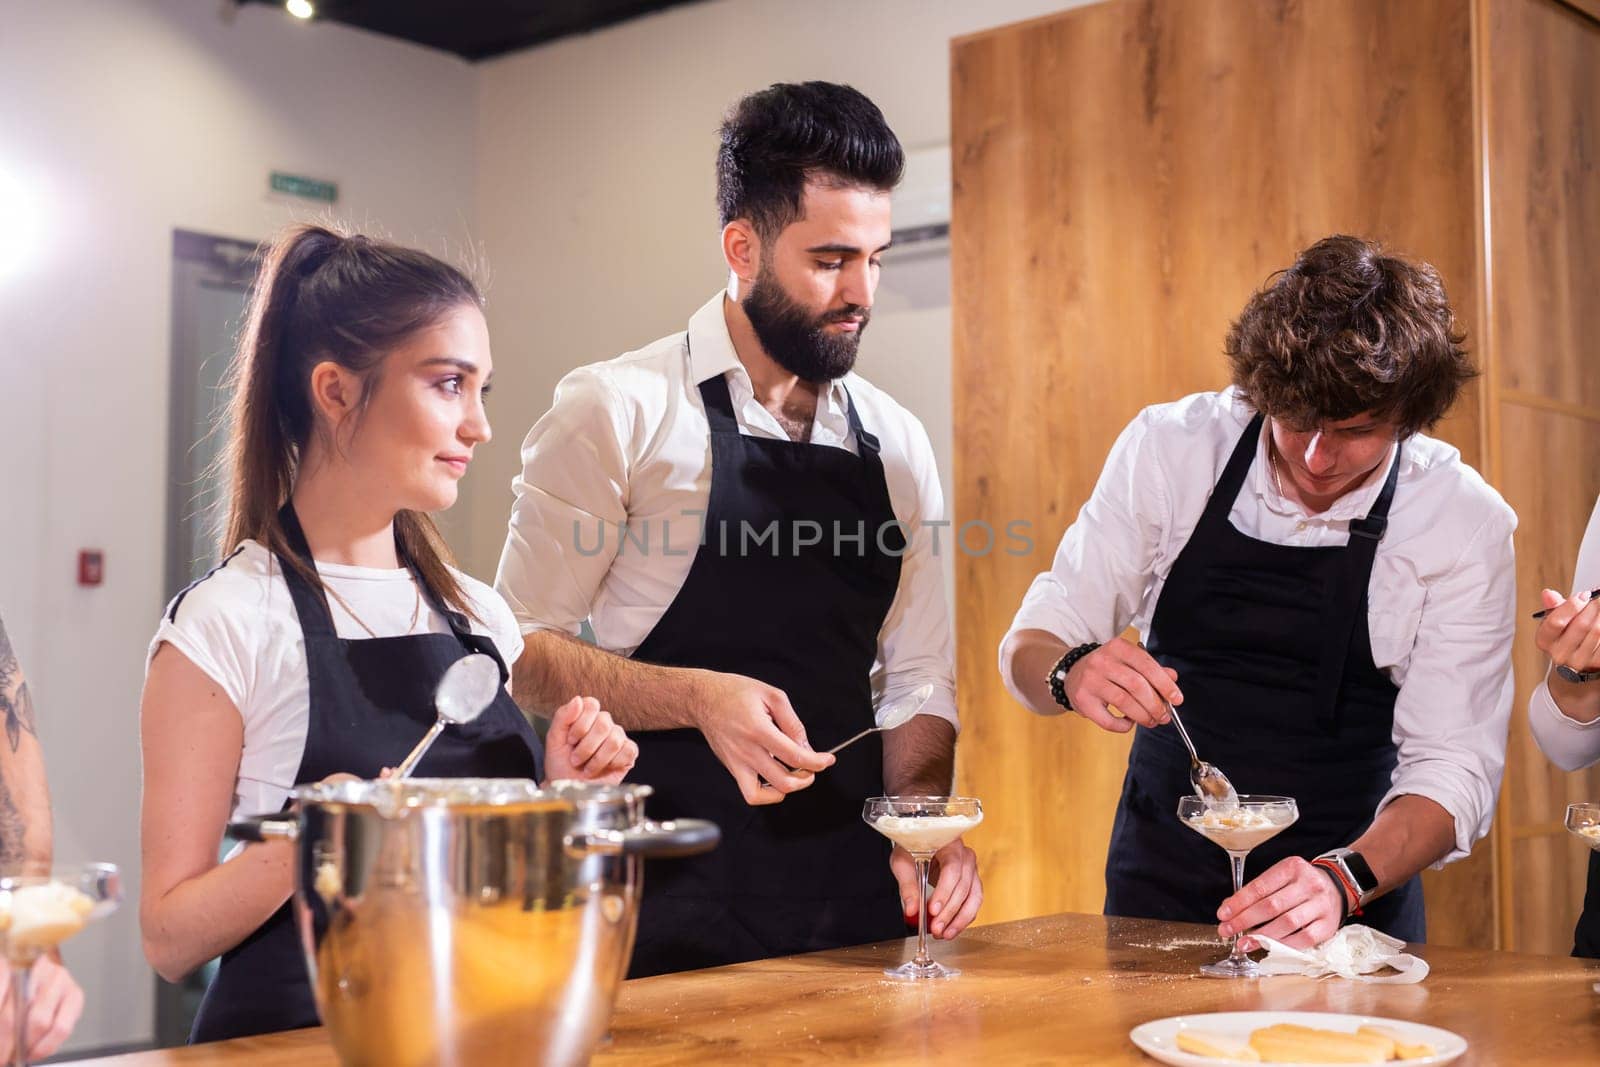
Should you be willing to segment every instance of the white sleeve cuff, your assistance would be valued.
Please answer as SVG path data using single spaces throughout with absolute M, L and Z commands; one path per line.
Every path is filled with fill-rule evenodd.
M 1398 773 L 1392 786 L 1380 803 L 1377 810 L 1380 814 L 1389 804 L 1402 795 L 1412 795 L 1424 797 L 1440 805 L 1454 820 L 1455 848 L 1431 866 L 1435 869 L 1441 869 L 1448 864 L 1469 856 L 1475 842 L 1487 834 L 1491 826 L 1494 807 L 1492 792 L 1488 804 L 1483 804 L 1465 791 L 1449 776 L 1423 766 Z
M 1528 709 L 1530 729 L 1540 749 L 1552 762 L 1565 771 L 1577 771 L 1600 760 L 1600 718 L 1586 722 L 1573 719 L 1565 714 L 1550 694 L 1547 681 L 1541 681 L 1529 699 Z
M 919 715 L 926 715 L 940 718 L 950 723 L 959 737 L 961 727 L 953 692 L 942 687 L 936 687 L 935 692 L 918 712 Z

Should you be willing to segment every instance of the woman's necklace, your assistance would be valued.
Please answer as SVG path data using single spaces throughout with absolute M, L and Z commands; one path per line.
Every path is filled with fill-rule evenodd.
M 380 636 L 356 614 L 346 600 L 334 589 L 330 583 L 324 580 L 323 585 L 326 590 L 372 639 Z M 420 617 L 421 602 L 420 589 L 414 576 L 412 582 L 416 598 L 412 615 L 405 632 L 407 636 L 414 630 Z

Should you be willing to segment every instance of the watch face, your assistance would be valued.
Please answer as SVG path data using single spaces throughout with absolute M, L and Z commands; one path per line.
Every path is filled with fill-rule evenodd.
M 1364 896 L 1377 888 L 1377 880 L 1369 865 L 1358 852 L 1348 852 L 1343 857 L 1343 861 L 1357 887 Z
M 1570 682 L 1579 683 L 1587 681 L 1589 676 L 1579 672 L 1565 665 L 1557 665 L 1556 672 L 1560 677 Z

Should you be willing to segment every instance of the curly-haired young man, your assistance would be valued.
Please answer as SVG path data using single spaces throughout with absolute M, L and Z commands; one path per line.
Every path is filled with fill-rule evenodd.
M 1146 409 L 1121 433 L 1090 500 L 1063 538 L 1051 568 L 1035 578 L 1000 649 L 1001 671 L 1015 696 L 1041 715 L 1071 710 L 1108 732 L 1136 731 L 1106 867 L 1107 913 L 1201 922 L 1219 919 L 1222 937 L 1251 931 L 1298 946 L 1321 943 L 1349 916 L 1412 942 L 1426 936 L 1419 870 L 1465 856 L 1490 825 L 1503 766 L 1512 691 L 1513 513 L 1453 448 L 1424 434 L 1448 411 L 1472 371 L 1437 271 L 1352 236 L 1331 236 L 1314 244 L 1252 297 L 1226 337 L 1233 386 Z M 1199 753 L 1229 774 L 1238 792 L 1296 797 L 1299 822 L 1251 852 L 1248 884 L 1236 895 L 1216 849 L 1174 817 L 1176 798 L 1190 792 L 1189 760 L 1162 699 L 1179 706 Z M 1142 646 L 1114 639 L 1130 623 L 1141 631 Z

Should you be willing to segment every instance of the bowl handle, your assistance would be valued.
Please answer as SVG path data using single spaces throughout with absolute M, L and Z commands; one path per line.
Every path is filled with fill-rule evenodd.
M 272 814 L 255 816 L 228 823 L 227 834 L 241 841 L 252 842 L 261 842 L 277 839 L 297 840 L 299 827 L 297 817 L 289 813 Z
M 695 855 L 713 850 L 720 840 L 720 828 L 713 822 L 697 819 L 681 819 L 661 822 L 645 821 L 638 826 L 624 830 L 598 830 L 575 834 L 569 840 L 569 851 L 579 855 L 635 855 L 654 858 L 665 858 Z

